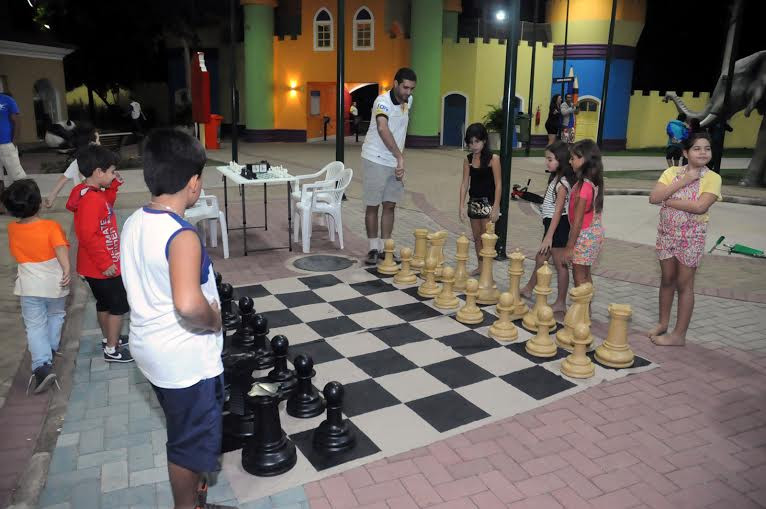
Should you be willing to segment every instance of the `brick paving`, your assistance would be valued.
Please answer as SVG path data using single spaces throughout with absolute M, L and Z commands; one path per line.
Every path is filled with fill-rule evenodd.
M 594 387 L 571 397 L 431 445 L 376 462 L 241 507 L 248 509 L 276 507 L 482 508 L 503 507 L 766 507 L 766 406 L 763 397 L 766 380 L 764 276 L 757 261 L 707 256 L 697 278 L 695 314 L 686 348 L 657 348 L 639 334 L 656 320 L 657 268 L 651 247 L 609 239 L 594 278 L 597 294 L 593 307 L 594 334 L 604 336 L 609 302 L 629 302 L 633 307 L 631 345 L 636 353 L 660 363 L 660 368 Z M 53 451 L 40 507 L 170 507 L 170 496 L 163 449 L 164 426 L 151 392 L 134 367 L 106 366 L 97 357 L 93 304 L 85 302 L 89 292 L 80 291 L 69 308 L 67 354 L 60 372 L 64 392 L 28 398 L 25 394 L 29 357 L 22 359 L 13 379 L 5 379 L 0 421 L 5 427 L 0 449 L 3 459 L 0 505 L 7 505 L 30 454 Z M 234 232 L 230 238 L 232 259 L 221 260 L 221 247 L 210 251 L 226 280 L 250 283 L 296 274 L 288 263 L 301 252 L 271 251 L 241 258 L 241 238 Z M 398 213 L 394 236 L 399 245 L 411 245 L 413 228 L 445 229 L 455 234 L 468 230 L 433 196 L 410 192 Z M 511 208 L 512 235 L 508 246 L 532 255 L 540 236 L 539 220 L 527 204 L 514 202 Z M 357 181 L 345 208 L 346 256 L 361 257 L 367 250 Z M 250 233 L 253 245 L 285 244 L 284 200 L 274 199 L 269 204 L 270 232 Z M 23 345 L 23 330 L 9 303 L 1 318 L 6 331 L 15 330 L 14 341 Z M 316 227 L 311 252 L 337 252 L 320 227 Z M 210 491 L 213 500 L 237 503 L 224 478 Z M 123 216 L 146 196 L 122 196 Z M 504 264 L 496 264 L 495 276 L 501 288 L 508 284 Z M 8 281 L 8 264 L 3 262 L 0 277 Z M 231 208 L 230 224 L 238 222 L 236 208 Z M 254 192 L 249 207 L 256 207 L 260 197 Z M 448 244 L 447 257 L 454 255 L 454 248 Z M 525 263 L 528 276 L 532 261 Z M 434 157 L 447 158 L 437 150 Z

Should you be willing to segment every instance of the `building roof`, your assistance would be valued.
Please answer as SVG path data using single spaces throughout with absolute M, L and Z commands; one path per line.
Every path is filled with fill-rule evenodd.
M 44 59 L 61 60 L 67 55 L 76 50 L 75 46 L 58 42 L 48 35 L 42 34 L 4 33 L 2 39 L 0 39 L 0 54 Z

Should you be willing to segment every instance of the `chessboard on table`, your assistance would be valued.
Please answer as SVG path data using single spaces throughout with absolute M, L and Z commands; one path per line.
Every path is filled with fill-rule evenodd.
M 223 466 L 240 484 L 229 480 L 239 497 L 256 485 L 261 496 L 429 444 L 467 430 L 535 408 L 605 381 L 657 367 L 648 360 L 637 356 L 631 369 L 612 369 L 596 364 L 596 376 L 584 380 L 570 379 L 560 374 L 560 363 L 570 353 L 560 348 L 554 357 L 544 359 L 531 356 L 525 350 L 525 341 L 534 335 L 516 322 L 520 339 L 503 344 L 488 336 L 488 328 L 496 318 L 495 306 L 481 306 L 486 318 L 481 324 L 465 325 L 455 319 L 456 310 L 438 310 L 432 300 L 417 295 L 418 284 L 400 285 L 373 269 L 351 269 L 338 273 L 280 279 L 235 289 L 235 297 L 252 296 L 256 311 L 269 319 L 270 337 L 283 333 L 290 342 L 289 360 L 302 353 L 312 356 L 315 366 L 314 386 L 321 390 L 328 381 L 340 381 L 345 387 L 344 412 L 357 434 L 358 444 L 353 450 L 333 458 L 318 457 L 311 448 L 312 432 L 325 416 L 305 420 L 294 418 L 281 411 L 282 427 L 299 448 L 297 467 L 277 478 L 255 478 L 242 471 L 239 450 L 226 453 Z M 465 295 L 457 294 L 463 305 Z

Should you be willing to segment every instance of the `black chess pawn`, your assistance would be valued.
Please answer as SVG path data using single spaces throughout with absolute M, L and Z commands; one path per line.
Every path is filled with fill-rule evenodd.
M 232 331 L 237 329 L 240 324 L 240 315 L 234 311 L 232 299 L 233 299 L 233 288 L 231 284 L 227 283 L 220 284 L 221 313 L 223 327 L 225 331 Z
M 343 452 L 349 450 L 355 446 L 356 438 L 348 424 L 342 417 L 342 405 L 344 393 L 343 386 L 338 382 L 328 382 L 323 391 L 327 406 L 327 418 L 315 429 L 313 440 L 313 447 L 319 454 L 329 454 Z
M 253 320 L 255 315 L 254 310 L 254 305 L 253 301 L 250 297 L 244 296 L 239 299 L 238 305 L 240 313 L 241 322 L 236 334 L 237 336 L 236 346 L 240 346 L 246 348 L 251 347 L 254 341 Z
M 269 328 L 267 319 L 262 314 L 255 314 L 251 322 L 252 332 L 253 330 L 252 342 L 248 347 L 257 354 L 252 365 L 254 370 L 264 370 L 272 368 L 276 365 L 274 355 L 269 347 L 268 338 Z
M 278 406 L 280 399 L 279 394 L 269 395 L 247 396 L 249 406 L 254 409 L 255 417 L 255 433 L 245 441 L 242 453 L 242 465 L 245 471 L 253 475 L 265 477 L 278 475 L 288 471 L 296 464 L 297 456 L 295 445 L 287 436 L 281 426 Z
M 313 368 L 314 364 L 312 358 L 306 355 L 301 354 L 296 356 L 293 362 L 298 380 L 296 389 L 287 401 L 286 409 L 288 414 L 294 417 L 301 418 L 310 418 L 321 414 L 325 408 L 325 404 L 324 400 L 312 383 L 312 379 L 316 373 Z
M 287 338 L 283 335 L 275 335 L 271 341 L 271 345 L 274 356 L 274 369 L 268 373 L 268 377 L 272 382 L 279 383 L 283 392 L 287 393 L 293 391 L 298 383 L 294 372 L 288 368 L 287 359 L 289 344 Z

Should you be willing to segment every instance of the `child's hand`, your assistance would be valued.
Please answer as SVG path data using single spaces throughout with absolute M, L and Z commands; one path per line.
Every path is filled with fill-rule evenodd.
M 118 171 L 114 171 L 115 179 L 116 180 L 121 184 L 124 183 L 124 179 Z
M 493 206 L 491 210 L 489 218 L 492 223 L 497 223 L 500 214 L 499 213 L 499 207 L 497 207 Z
M 565 249 L 564 256 L 564 262 L 568 265 L 572 264 L 573 254 L 574 248 L 572 247 L 567 246 Z
M 61 279 L 60 284 L 61 287 L 65 287 L 69 285 L 70 281 L 70 276 L 69 272 L 64 272 Z
M 213 332 L 217 332 L 222 329 L 222 325 L 220 308 L 218 304 L 214 299 L 210 303 L 211 308 L 214 314 L 214 322 L 212 328 Z
M 539 251 L 540 254 L 547 254 L 551 248 L 552 242 L 550 238 L 546 236 L 541 244 Z
M 53 205 L 55 199 L 49 195 L 50 196 L 46 196 L 44 200 L 44 204 L 46 208 L 51 208 Z
M 459 206 L 459 219 L 461 223 L 465 223 L 466 217 L 466 213 L 465 208 L 461 206 L 460 208 Z
M 107 277 L 112 277 L 116 275 L 117 271 L 116 265 L 112 264 L 104 271 L 101 273 Z

